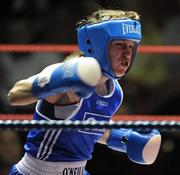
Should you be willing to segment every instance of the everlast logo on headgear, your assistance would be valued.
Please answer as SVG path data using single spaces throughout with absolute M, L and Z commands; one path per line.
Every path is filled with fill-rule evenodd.
M 135 33 L 140 35 L 141 33 L 141 29 L 140 25 L 134 25 L 126 24 L 122 23 L 122 30 L 123 28 L 122 32 L 123 30 L 123 35 L 130 33 Z

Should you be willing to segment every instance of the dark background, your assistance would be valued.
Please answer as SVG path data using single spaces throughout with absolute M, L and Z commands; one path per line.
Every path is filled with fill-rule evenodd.
M 77 1 L 63 0 L 7 0 L 1 2 L 0 9 L 0 44 L 77 44 L 76 31 L 76 22 L 90 14 L 99 7 L 108 8 L 137 11 L 141 16 L 143 39 L 141 45 L 179 45 L 180 41 L 180 0 L 173 0 L 169 1 L 159 0 L 153 0 L 149 1 L 141 0 L 81 0 Z M 165 115 L 180 115 L 180 107 L 179 103 L 180 99 L 180 56 L 174 54 L 168 55 L 138 54 L 132 68 L 128 74 L 124 79 L 119 81 L 124 91 L 124 101 L 121 107 L 116 114 L 142 114 Z M 138 165 L 130 161 L 124 154 L 113 151 L 104 146 L 97 144 L 95 147 L 93 159 L 88 162 L 87 168 L 90 173 L 94 175 L 99 174 L 144 175 L 163 175 L 171 173 L 175 175 L 180 174 L 179 166 L 180 158 L 180 153 L 179 149 L 180 141 L 180 135 L 178 131 L 174 132 L 163 131 L 162 136 L 163 140 L 159 156 L 155 163 L 149 166 Z M 1 90 L 0 97 L 0 113 L 5 114 L 34 113 L 34 105 L 19 107 L 13 107 L 8 104 L 6 96 L 9 90 L 15 82 L 21 79 L 26 78 L 42 70 L 47 65 L 61 61 L 67 55 L 63 53 L 6 53 L 2 52 L 0 55 L 0 86 Z M 3 155 L 4 151 L 0 150 L 0 164 L 1 169 L 8 164 L 13 163 L 19 159 L 17 158 L 8 162 L 3 160 Z M 24 144 L 26 133 L 18 133 L 21 145 Z M 0 147 L 4 141 L 4 137 L 7 139 L 9 135 L 3 137 L 0 133 Z

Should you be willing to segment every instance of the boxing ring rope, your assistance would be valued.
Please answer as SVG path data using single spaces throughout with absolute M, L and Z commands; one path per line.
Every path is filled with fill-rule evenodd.
M 0 44 L 0 52 L 59 52 L 70 53 L 78 50 L 78 46 L 77 45 L 55 44 Z M 168 45 L 143 45 L 139 47 L 138 52 L 138 53 L 145 54 L 180 54 L 180 46 Z
M 164 131 L 168 130 L 169 131 L 173 131 L 180 130 L 180 116 L 166 115 L 168 116 L 156 115 L 116 115 L 112 117 L 113 122 L 99 121 L 76 121 L 62 120 L 58 121 L 54 120 L 39 120 L 41 121 L 32 120 L 32 115 L 30 114 L 15 114 L 17 115 L 9 114 L 1 114 L 0 117 L 0 130 L 6 129 L 23 130 L 28 130 L 34 128 L 53 128 L 74 129 L 92 129 L 96 128 L 100 129 L 107 128 L 111 129 L 112 128 L 128 128 L 148 130 L 154 128 Z
M 145 131 L 147 131 L 153 128 L 160 129 L 158 130 L 164 131 L 169 130 L 167 131 L 173 130 L 171 131 L 179 130 L 180 128 L 180 121 L 115 121 L 110 122 L 102 121 L 82 121 L 58 120 L 60 121 L 52 120 L 38 120 L 40 121 L 34 120 L 22 120 L 24 121 L 17 120 L 11 121 L 13 120 L 9 120 L 3 121 L 5 120 L 0 120 L 0 130 L 6 129 L 25 130 L 33 129 L 37 128 L 46 129 L 46 128 L 51 129 L 61 129 L 59 128 L 68 129 L 96 129 L 94 128 L 102 129 L 109 128 L 107 129 L 118 128 L 130 128 L 137 129 Z
M 65 129 L 72 128 L 77 128 L 75 129 L 82 128 L 117 128 L 121 127 L 126 128 L 146 129 L 155 128 L 162 130 L 180 130 L 180 116 L 166 115 L 117 115 L 113 116 L 113 122 L 109 123 L 104 121 L 83 121 L 85 122 L 79 121 L 46 121 L 48 120 L 38 121 L 32 120 L 32 114 L 0 114 L 0 130 L 4 129 L 27 130 L 31 128 L 67 128 Z M 51 52 L 70 53 L 78 50 L 77 45 L 53 44 L 0 44 L 0 52 Z M 180 54 L 180 46 L 166 45 L 143 45 L 138 48 L 138 53 L 143 54 Z

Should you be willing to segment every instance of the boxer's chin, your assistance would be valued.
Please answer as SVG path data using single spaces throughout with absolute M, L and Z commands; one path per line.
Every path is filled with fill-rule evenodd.
M 119 68 L 119 69 L 115 71 L 114 72 L 116 76 L 116 77 L 120 77 L 124 76 L 127 70 L 127 68 L 122 66 L 120 67 Z

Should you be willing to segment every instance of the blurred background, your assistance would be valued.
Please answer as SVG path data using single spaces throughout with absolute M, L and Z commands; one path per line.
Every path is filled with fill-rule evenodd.
M 77 44 L 76 31 L 76 22 L 92 13 L 98 7 L 137 11 L 141 16 L 143 39 L 140 45 L 179 45 L 180 41 L 180 0 L 173 0 L 169 1 L 159 0 L 152 0 L 150 1 L 140 0 L 78 0 L 74 1 L 66 0 L 3 0 L 0 6 L 0 44 Z M 140 114 L 163 115 L 180 115 L 180 107 L 179 103 L 180 99 L 180 55 L 176 54 L 138 54 L 135 60 L 133 67 L 125 78 L 119 82 L 122 86 L 124 93 L 124 101 L 122 106 L 117 112 L 117 114 Z M 110 150 L 103 146 L 96 144 L 93 159 L 88 162 L 87 169 L 92 175 L 105 174 L 138 175 L 163 175 L 167 174 L 180 175 L 180 170 L 178 166 L 180 161 L 180 133 L 175 132 L 162 132 L 163 141 L 158 159 L 153 165 L 147 166 L 138 165 L 129 161 L 126 155 Z M 28 53 L 0 52 L 0 86 L 1 90 L 0 97 L 0 114 L 29 114 L 33 113 L 35 104 L 21 107 L 13 107 L 8 104 L 6 96 L 9 90 L 17 80 L 26 78 L 41 71 L 47 65 L 62 61 L 67 54 L 63 53 Z M 6 175 L 10 165 L 17 162 L 23 154 L 23 146 L 27 132 L 0 131 L 0 175 Z

